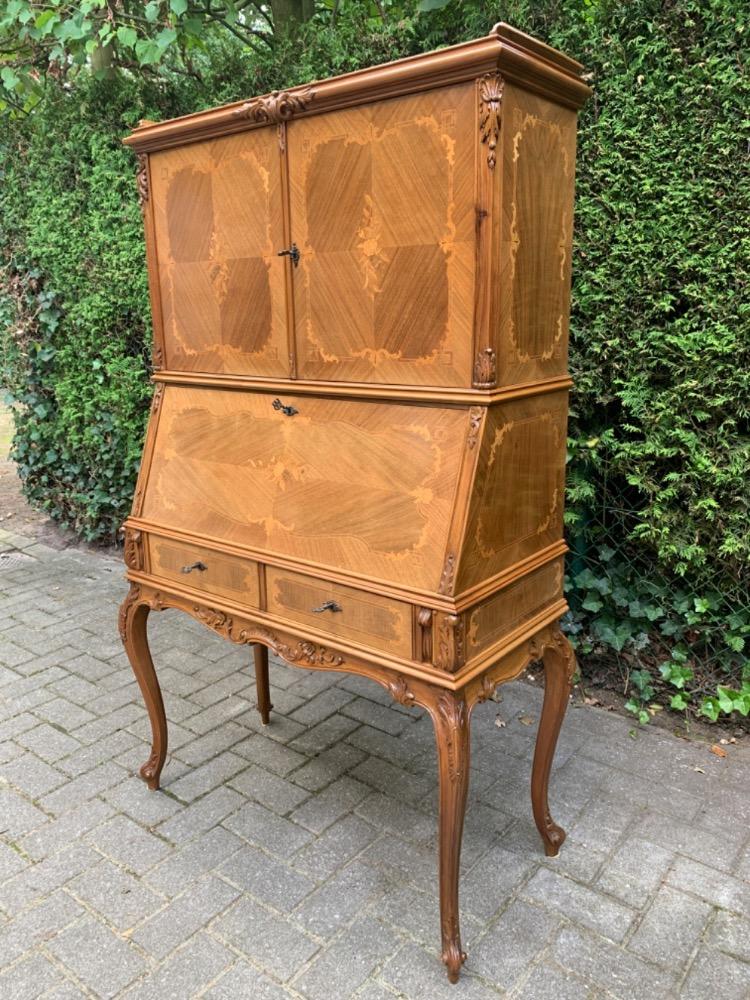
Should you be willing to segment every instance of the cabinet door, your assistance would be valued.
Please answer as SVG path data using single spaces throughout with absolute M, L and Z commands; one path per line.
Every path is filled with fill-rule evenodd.
M 165 388 L 142 516 L 156 525 L 245 546 L 258 552 L 290 557 L 312 568 L 322 567 L 426 590 L 438 588 L 467 428 L 467 408 L 416 405 L 285 395 L 275 407 L 273 394 L 172 386 Z M 287 416 L 279 406 L 292 406 L 296 412 Z
M 443 386 L 470 385 L 474 289 L 476 112 L 474 84 L 463 84 L 290 122 L 288 140 L 292 238 L 301 250 L 300 265 L 293 271 L 298 374 L 304 378 Z
M 283 246 L 281 168 L 276 129 L 263 128 L 208 142 L 197 143 L 153 154 L 150 165 L 156 254 L 161 295 L 166 368 L 196 372 L 285 376 L 288 372 L 288 356 L 284 258 L 276 256 Z

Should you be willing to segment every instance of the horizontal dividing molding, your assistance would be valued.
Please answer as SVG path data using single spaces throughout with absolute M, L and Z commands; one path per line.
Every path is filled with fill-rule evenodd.
M 502 573 L 453 598 L 422 590 L 409 589 L 368 577 L 356 575 L 344 570 L 326 565 L 300 561 L 266 550 L 240 546 L 206 535 L 174 530 L 132 515 L 124 523 L 123 528 L 139 531 L 155 537 L 213 549 L 219 552 L 302 574 L 315 580 L 348 585 L 354 588 L 449 613 L 460 613 L 486 597 L 501 590 L 567 552 L 568 546 L 561 540 L 536 553 Z
M 590 89 L 580 78 L 581 66 L 577 62 L 505 24 L 497 24 L 488 36 L 425 54 L 418 55 L 324 80 L 306 84 L 246 101 L 242 101 L 157 124 L 146 122 L 123 141 L 138 152 L 148 152 L 268 125 L 286 120 L 456 83 L 498 71 L 508 80 L 567 107 L 578 109 L 590 94 Z
M 336 382 L 318 380 L 274 379 L 256 376 L 241 376 L 161 370 L 153 373 L 152 380 L 157 383 L 275 393 L 309 394 L 318 396 L 398 401 L 464 405 L 488 405 L 514 399 L 545 394 L 572 388 L 573 380 L 566 375 L 535 382 L 506 386 L 489 390 L 390 385 L 366 383 Z

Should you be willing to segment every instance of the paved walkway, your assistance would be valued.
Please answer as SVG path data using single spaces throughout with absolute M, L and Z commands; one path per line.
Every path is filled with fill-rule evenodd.
M 656 731 L 631 736 L 628 721 L 594 708 L 570 708 L 552 782 L 554 813 L 570 833 L 559 859 L 545 860 L 532 822 L 528 794 L 529 768 L 541 691 L 523 682 L 505 687 L 501 703 L 480 706 L 474 716 L 472 788 L 463 856 L 463 929 L 469 957 L 459 986 L 449 987 L 439 962 L 435 859 L 435 761 L 430 721 L 394 704 L 371 682 L 272 664 L 273 725 L 260 731 L 247 649 L 236 648 L 174 611 L 151 615 L 153 643 L 171 723 L 171 749 L 161 793 L 150 793 L 134 773 L 147 754 L 145 712 L 117 637 L 116 610 L 125 589 L 118 560 L 70 549 L 61 552 L 6 535 L 0 547 L 0 662 L 0 998 L 239 998 L 486 1000 L 499 996 L 537 1000 L 668 998 L 737 1000 L 750 997 L 750 752 L 730 745 L 725 759 Z

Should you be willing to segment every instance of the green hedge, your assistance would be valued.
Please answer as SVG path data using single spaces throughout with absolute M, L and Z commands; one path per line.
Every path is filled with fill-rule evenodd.
M 747 644 L 750 640 L 748 489 L 750 474 L 750 337 L 748 279 L 749 144 L 747 51 L 748 9 L 743 0 L 636 0 L 628 5 L 584 0 L 495 5 L 456 2 L 419 16 L 408 3 L 398 19 L 378 25 L 363 2 L 343 4 L 335 32 L 322 21 L 306 26 L 300 42 L 259 57 L 228 41 L 211 44 L 198 81 L 167 72 L 152 84 L 124 76 L 105 84 L 80 76 L 72 90 L 53 92 L 30 118 L 11 124 L 0 141 L 0 318 L 1 378 L 18 404 L 15 452 L 28 498 L 88 539 L 112 539 L 130 504 L 148 401 L 148 309 L 140 214 L 136 205 L 133 159 L 118 140 L 141 116 L 159 118 L 484 34 L 500 16 L 578 57 L 591 73 L 595 96 L 581 115 L 570 361 L 577 388 L 573 400 L 569 497 L 571 628 L 583 650 L 616 658 L 626 675 L 634 673 L 632 709 L 646 714 L 659 664 L 676 708 L 697 700 L 709 715 L 750 708 Z

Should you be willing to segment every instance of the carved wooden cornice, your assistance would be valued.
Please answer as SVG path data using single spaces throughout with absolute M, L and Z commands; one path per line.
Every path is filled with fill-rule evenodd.
M 473 377 L 473 386 L 476 388 L 492 388 L 496 385 L 497 379 L 497 372 L 496 357 L 494 349 L 488 347 L 480 350 L 475 361 Z
M 307 110 L 316 95 L 313 89 L 309 88 L 299 93 L 291 93 L 287 91 L 274 91 L 267 96 L 256 98 L 243 104 L 232 112 L 233 117 L 251 121 L 258 124 L 280 124 L 289 120 L 296 114 Z
M 501 110 L 504 82 L 499 73 L 490 73 L 480 79 L 479 89 L 480 135 L 482 143 L 487 145 L 488 149 L 487 161 L 489 167 L 492 171 L 496 164 L 496 148 L 499 140 L 501 127 Z

